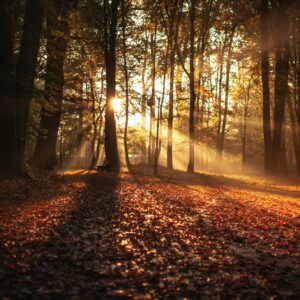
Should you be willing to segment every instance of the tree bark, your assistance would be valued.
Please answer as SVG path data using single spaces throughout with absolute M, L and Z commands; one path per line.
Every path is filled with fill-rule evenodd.
M 225 50 L 227 42 L 227 31 L 225 34 L 225 38 L 224 43 L 222 47 L 221 54 L 220 62 L 220 66 L 218 80 L 219 89 L 218 92 L 218 99 L 217 97 L 218 103 L 218 119 L 217 132 L 216 151 L 216 159 L 220 161 L 220 146 L 221 140 L 222 120 L 222 99 L 223 79 L 223 74 L 224 62 Z
M 298 126 L 298 150 L 296 154 L 298 163 L 297 166 L 297 173 L 300 177 L 300 20 L 299 17 L 297 21 L 298 23 L 297 39 L 298 47 L 298 58 L 297 77 L 297 109 L 298 107 L 296 114 L 297 114 Z M 299 1 L 297 3 L 298 7 L 297 8 L 299 12 L 300 10 L 300 5 Z
M 31 161 L 37 168 L 48 170 L 53 170 L 56 163 L 56 149 L 57 139 L 60 122 L 63 95 L 64 77 L 64 72 L 63 68 L 68 41 L 69 30 L 68 15 L 70 8 L 70 1 L 51 0 L 47 2 L 47 14 L 46 12 L 48 37 L 47 44 L 47 61 L 45 83 L 45 88 L 44 101 L 41 113 L 41 117 L 37 144 Z
M 170 78 L 169 105 L 168 106 L 168 134 L 167 155 L 167 169 L 173 169 L 173 127 L 174 93 L 175 71 L 175 61 L 176 45 L 175 41 L 178 39 L 179 21 L 178 0 L 172 0 L 168 6 L 168 1 L 165 1 L 166 10 L 168 17 L 169 22 L 168 39 L 169 56 Z
M 153 172 L 155 176 L 158 175 L 158 171 L 159 159 L 161 148 L 161 131 L 162 123 L 161 125 L 162 119 L 162 113 L 163 105 L 165 97 L 165 91 L 166 83 L 167 71 L 169 56 L 169 48 L 170 44 L 168 44 L 165 58 L 163 74 L 163 91 L 161 99 L 158 99 L 157 108 L 157 112 L 156 131 L 155 152 L 154 163 Z
M 264 144 L 265 172 L 266 174 L 270 173 L 271 163 L 271 134 L 270 111 L 270 98 L 269 75 L 270 70 L 269 53 L 269 37 L 270 15 L 268 5 L 269 0 L 261 0 L 260 14 L 261 22 L 261 61 L 262 79 L 263 101 L 263 124 Z
M 280 154 L 282 142 L 282 130 L 284 121 L 285 107 L 288 89 L 289 56 L 289 34 L 286 33 L 289 32 L 289 18 L 287 12 L 288 6 L 286 1 L 279 1 L 279 5 L 276 9 L 277 13 L 275 17 L 277 17 L 276 27 L 275 64 L 275 96 L 274 119 L 274 127 L 272 147 L 272 158 L 271 171 L 277 171 L 278 164 L 277 164 Z
M 230 37 L 229 46 L 227 57 L 226 68 L 226 74 L 225 93 L 225 102 L 224 113 L 220 137 L 218 152 L 218 159 L 222 161 L 222 157 L 224 144 L 226 132 L 227 119 L 229 102 L 229 85 L 230 77 L 231 61 L 232 45 L 234 34 L 234 28 L 233 30 Z
M 191 0 L 190 10 L 189 14 L 190 14 L 190 67 L 190 82 L 189 86 L 190 90 L 190 100 L 189 123 L 189 161 L 187 170 L 190 174 L 194 172 L 194 148 L 195 128 L 195 124 L 194 120 L 195 118 L 194 114 L 195 110 L 195 102 L 196 98 L 195 89 L 195 69 L 194 65 L 195 51 L 195 20 L 196 0 Z
M 16 115 L 17 137 L 18 160 L 22 167 L 25 157 L 25 152 L 28 122 L 31 99 L 33 95 L 34 83 L 36 72 L 36 68 L 41 36 L 42 32 L 44 12 L 44 8 L 45 0 L 27 0 L 26 5 L 25 15 L 22 38 L 18 60 L 16 68 Z
M 0 148 L 0 176 L 15 175 L 18 171 L 18 167 L 16 163 L 16 142 L 15 105 L 13 89 L 13 23 L 12 25 L 13 17 L 13 6 L 11 0 L 2 0 L 0 3 L 0 41 L 1 45 L 0 50 L 0 125 L 0 135 L 1 139 Z
M 124 145 L 125 159 L 127 167 L 130 168 L 131 166 L 129 158 L 128 143 L 127 143 L 128 136 L 128 132 L 129 110 L 129 78 L 127 62 L 127 55 L 126 34 L 126 17 L 125 0 L 122 0 L 122 45 L 123 62 L 125 82 L 125 97 L 126 101 L 125 108 L 125 118 L 124 133 L 124 137 L 123 141 Z
M 253 74 L 252 74 L 247 87 L 245 103 L 244 107 L 243 126 L 242 146 L 242 168 L 244 171 L 246 164 L 246 149 L 247 139 L 248 121 L 248 115 L 249 109 L 250 95 L 251 83 L 253 76 Z
M 97 100 L 96 98 L 95 85 L 96 69 L 95 60 L 91 61 L 90 69 L 88 73 L 89 78 L 90 92 L 92 100 L 92 125 L 93 131 L 91 145 L 92 157 L 89 169 L 93 169 L 95 167 L 97 158 L 96 156 L 95 149 L 98 132 L 98 120 L 96 116 L 96 102 Z
M 149 135 L 148 156 L 148 161 L 149 165 L 154 163 L 155 149 L 155 133 L 154 135 L 155 127 L 155 100 L 156 88 L 155 84 L 156 76 L 156 51 L 157 25 L 157 19 L 155 19 L 155 28 L 154 32 L 151 36 L 151 47 L 152 69 L 152 88 L 151 97 L 148 102 L 148 105 L 150 109 L 150 118 Z
M 119 171 L 119 158 L 117 141 L 117 137 L 115 115 L 113 104 L 116 94 L 116 45 L 117 23 L 119 0 L 112 0 L 109 8 L 108 5 L 108 0 L 104 0 L 104 21 L 105 43 L 105 57 L 106 79 L 106 102 L 105 125 L 105 150 L 106 158 L 109 162 L 108 170 L 115 171 Z
M 173 33 L 170 33 L 171 35 L 169 43 L 170 43 L 170 92 L 169 96 L 168 117 L 168 134 L 167 155 L 167 168 L 171 170 L 172 168 L 173 170 L 173 121 L 174 99 L 174 88 L 175 66 L 175 50 L 173 38 Z M 170 24 L 170 28 L 174 26 L 172 22 Z
M 146 36 L 145 49 L 145 51 L 143 59 L 141 82 L 142 80 L 142 96 L 141 94 L 142 99 L 141 108 L 142 128 L 142 132 L 141 153 L 141 161 L 142 163 L 146 163 L 147 150 L 146 147 L 146 137 L 145 139 L 146 133 L 146 113 L 147 101 L 146 97 L 147 91 L 146 74 L 147 64 L 147 60 L 148 40 Z

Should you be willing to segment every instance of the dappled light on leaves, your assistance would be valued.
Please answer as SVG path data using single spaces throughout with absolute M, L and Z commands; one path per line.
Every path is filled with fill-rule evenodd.
M 231 297 L 243 296 L 243 289 L 247 285 L 247 296 L 268 298 L 277 295 L 286 296 L 295 295 L 297 282 L 296 278 L 299 268 L 299 243 L 300 209 L 298 203 L 297 185 L 290 185 L 288 190 L 272 182 L 256 182 L 243 178 L 238 179 L 205 175 L 187 175 L 183 173 L 167 172 L 159 178 L 137 174 L 121 173 L 118 177 L 112 173 L 83 175 L 69 172 L 60 180 L 43 182 L 44 189 L 33 184 L 28 201 L 24 202 L 20 193 L 18 202 L 2 197 L 7 209 L 1 211 L 1 238 L 2 246 L 1 259 L 4 263 L 0 272 L 1 284 L 6 292 L 0 296 L 19 297 L 54 297 L 58 295 L 66 297 L 124 297 L 150 299 L 158 297 L 169 298 L 193 298 L 200 293 L 215 298 L 225 294 Z M 19 279 L 14 290 L 7 290 L 11 277 L 17 273 Z M 37 198 L 45 189 L 51 193 L 48 199 Z M 26 190 L 25 182 L 16 182 L 15 188 Z M 38 285 L 38 289 L 33 288 L 32 282 Z M 54 275 L 51 281 L 46 279 Z

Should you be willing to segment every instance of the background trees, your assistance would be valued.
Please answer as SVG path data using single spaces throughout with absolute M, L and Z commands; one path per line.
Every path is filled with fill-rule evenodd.
M 0 149 L 0 171 L 2 175 L 17 172 L 16 159 L 17 158 L 16 151 L 16 129 L 15 118 L 16 108 L 13 90 L 13 72 L 14 68 L 13 61 L 13 3 L 8 0 L 6 1 L 2 1 L 0 5 L 0 39 L 1 43 L 0 52 L 0 66 L 1 64 L 0 73 L 0 101 L 1 105 L 0 110 L 0 134 L 1 138 Z
M 2 174 L 17 173 L 27 168 L 26 161 L 41 169 L 93 167 L 107 158 L 113 171 L 123 165 L 149 161 L 157 173 L 159 164 L 192 172 L 205 169 L 212 171 L 262 171 L 263 162 L 267 173 L 300 172 L 299 53 L 299 4 L 295 1 L 267 0 L 239 1 L 239 6 L 232 0 L 205 1 L 165 0 L 148 1 L 106 0 L 59 1 L 27 0 L 17 6 L 9 1 L 1 3 L 1 80 L 1 108 L 0 127 L 2 140 L 0 153 Z M 125 147 L 120 146 L 121 139 Z

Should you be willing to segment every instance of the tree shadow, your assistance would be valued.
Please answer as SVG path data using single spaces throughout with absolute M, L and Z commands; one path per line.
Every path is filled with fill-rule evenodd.
M 299 263 L 298 252 L 298 238 L 295 234 L 293 238 L 286 232 L 299 225 L 299 218 L 288 221 L 278 220 L 278 216 L 265 209 L 259 209 L 248 205 L 244 206 L 232 197 L 226 197 L 226 205 L 232 207 L 231 214 L 233 218 L 237 212 L 233 209 L 245 209 L 254 221 L 260 221 L 259 217 L 262 216 L 271 223 L 272 228 L 268 228 L 267 224 L 248 224 L 241 217 L 239 225 L 231 216 L 226 216 L 227 210 L 222 211 L 223 204 L 222 199 L 218 200 L 220 207 L 214 212 L 218 215 L 210 215 L 210 219 L 202 216 L 203 209 L 205 214 L 205 208 L 199 203 L 187 200 L 190 196 L 187 194 L 168 195 L 163 186 L 167 182 L 163 177 L 160 194 L 156 187 L 149 191 L 156 197 L 161 198 L 160 204 L 165 207 L 161 210 L 168 212 L 175 206 L 183 215 L 183 219 L 193 219 L 192 226 L 186 226 L 189 230 L 187 240 L 189 242 L 189 236 L 196 236 L 199 243 L 198 251 L 202 249 L 206 255 L 202 256 L 199 261 L 185 261 L 186 269 L 182 270 L 175 261 L 175 269 L 183 275 L 191 270 L 195 270 L 194 276 L 199 279 L 199 283 L 204 280 L 199 275 L 199 270 L 205 266 L 205 278 L 216 278 L 210 282 L 201 283 L 197 292 L 190 292 L 189 296 L 209 295 L 213 297 L 228 296 L 234 297 L 241 292 L 244 297 L 259 298 L 264 298 L 273 293 L 280 297 L 293 297 L 300 292 L 298 272 Z M 182 239 L 182 228 L 173 234 L 171 225 L 164 234 L 170 242 L 166 244 L 166 248 L 172 253 L 169 257 L 169 265 L 173 263 L 171 257 L 179 257 L 174 244 L 185 254 L 178 259 L 182 262 L 183 257 L 199 256 L 199 253 L 195 253 L 193 248 L 187 245 Z M 147 234 L 155 236 L 155 232 L 148 228 Z M 139 178 L 138 183 L 144 186 L 145 182 Z M 174 215 L 177 220 L 181 221 L 182 216 Z M 288 247 L 292 254 L 285 254 Z M 179 182 L 173 182 L 175 186 Z M 287 234 L 290 239 L 287 241 Z
M 297 283 L 295 272 L 290 266 L 295 262 L 271 257 L 268 245 L 256 249 L 257 244 L 251 240 L 251 236 L 240 237 L 236 224 L 225 218 L 220 224 L 217 215 L 211 214 L 209 220 L 201 211 L 201 204 L 189 200 L 188 192 L 181 194 L 179 189 L 175 194 L 169 194 L 165 188 L 167 183 L 177 185 L 157 178 L 144 177 L 136 173 L 134 177 L 126 174 L 103 173 L 87 175 L 80 177 L 66 177 L 61 180 L 68 182 L 85 180 L 86 186 L 76 200 L 76 206 L 65 222 L 54 228 L 53 234 L 44 241 L 34 241 L 22 246 L 16 253 L 19 257 L 13 258 L 14 266 L 5 265 L 0 272 L 0 295 L 13 298 L 34 299 L 123 299 L 134 298 L 138 299 L 157 298 L 173 299 L 186 297 L 195 298 L 202 296 L 207 299 L 218 298 L 233 298 L 238 295 L 250 298 L 267 298 L 277 293 L 281 295 L 296 295 Z M 277 218 L 267 211 L 259 211 L 253 206 L 252 215 L 263 214 L 269 219 Z M 234 199 L 228 198 L 227 205 L 238 206 Z M 259 236 L 265 236 L 262 229 Z
M 113 219 L 116 212 L 116 207 L 118 199 L 118 191 L 119 177 L 117 173 L 66 176 L 60 180 L 64 182 L 80 181 L 84 180 L 86 187 L 77 196 L 75 209 L 69 215 L 65 216 L 66 220 L 57 226 L 53 226 L 52 235 L 45 239 L 32 241 L 18 247 L 12 256 L 3 254 L 3 267 L 0 273 L 0 295 L 4 297 L 31 299 L 63 299 L 74 296 L 87 299 L 94 299 L 97 294 L 105 293 L 105 286 L 94 280 L 99 277 L 97 266 L 113 260 L 112 252 L 114 248 L 113 227 Z M 94 256 L 102 249 L 99 257 Z

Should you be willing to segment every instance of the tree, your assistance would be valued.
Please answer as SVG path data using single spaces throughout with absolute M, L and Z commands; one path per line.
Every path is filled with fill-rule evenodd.
M 115 98 L 116 94 L 116 38 L 117 30 L 118 12 L 119 0 L 112 0 L 110 4 L 109 4 L 108 0 L 104 0 L 104 36 L 106 80 L 106 101 L 105 124 L 105 148 L 106 158 L 109 162 L 109 169 L 115 171 L 119 171 L 119 158 L 117 140 L 116 125 L 113 102 Z
M 23 165 L 23 161 L 25 157 L 25 151 L 30 104 L 34 88 L 34 82 L 36 74 L 36 69 L 42 31 L 44 15 L 44 0 L 27 0 L 26 5 L 25 15 L 22 38 L 18 60 L 16 68 L 15 93 L 16 91 L 16 112 L 17 140 L 18 160 L 21 165 Z
M 217 147 L 217 155 L 218 155 L 217 159 L 220 160 L 222 159 L 223 150 L 226 131 L 227 119 L 228 115 L 229 97 L 229 90 L 230 72 L 232 61 L 231 63 L 232 49 L 232 45 L 234 36 L 235 28 L 233 27 L 230 34 L 228 47 L 228 51 L 226 65 L 226 72 L 225 93 L 225 101 L 224 114 L 221 128 L 220 129 L 219 139 Z M 222 85 L 222 81 L 220 87 L 221 90 Z
M 268 173 L 270 172 L 271 162 L 271 140 L 270 107 L 270 97 L 269 74 L 270 67 L 269 58 L 269 46 L 270 48 L 269 39 L 269 25 L 270 21 L 268 3 L 269 1 L 265 0 L 261 0 L 260 14 L 261 20 L 261 61 L 262 77 L 263 99 L 263 122 L 264 144 L 265 166 L 265 172 Z
M 189 56 L 190 62 L 189 86 L 190 90 L 190 101 L 189 124 L 189 161 L 187 170 L 190 174 L 194 172 L 195 156 L 194 150 L 195 130 L 195 103 L 196 99 L 195 88 L 195 68 L 194 64 L 195 54 L 195 29 L 196 7 L 196 0 L 191 0 L 189 15 L 190 15 L 190 52 Z
M 269 6 L 268 1 L 262 0 L 260 9 L 261 17 L 261 50 L 263 94 L 263 115 L 265 150 L 265 169 L 267 173 L 278 172 L 278 162 L 281 150 L 282 142 L 282 130 L 284 121 L 285 107 L 288 90 L 289 56 L 289 35 L 286 33 L 289 32 L 289 20 L 288 13 L 289 1 L 276 0 L 272 1 L 273 20 L 275 25 L 271 28 Z M 274 124 L 273 137 L 272 134 L 270 119 L 270 104 L 269 75 L 270 71 L 269 54 L 269 31 L 271 30 L 273 37 L 275 62 L 274 103 Z
M 289 57 L 289 35 L 287 34 L 289 31 L 289 18 L 287 13 L 289 5 L 289 0 L 279 0 L 273 2 L 275 13 L 276 32 L 274 32 L 275 46 L 275 95 L 274 118 L 274 126 L 272 146 L 272 153 L 271 157 L 272 161 L 271 168 L 272 171 L 277 171 L 278 165 L 277 163 L 280 155 L 281 147 L 283 141 L 282 138 L 282 130 L 284 121 L 285 107 L 288 90 Z
M 290 56 L 291 56 L 290 60 L 292 75 L 292 86 L 289 93 L 287 98 L 288 110 L 289 113 L 292 132 L 292 136 L 296 165 L 297 174 L 300 175 L 300 18 L 299 20 L 300 3 L 299 1 L 295 1 L 292 7 L 292 28 L 291 35 L 294 39 L 291 39 Z
M 168 19 L 168 25 L 169 23 L 168 32 L 168 39 L 169 57 L 170 79 L 169 95 L 168 116 L 168 133 L 167 156 L 167 169 L 173 169 L 173 121 L 174 99 L 174 92 L 175 72 L 175 68 L 176 40 L 178 39 L 178 35 L 180 20 L 180 12 L 182 9 L 182 1 L 179 2 L 178 0 L 168 1 L 165 0 L 165 6 Z
M 15 115 L 16 111 L 14 98 L 13 81 L 13 73 L 14 69 L 13 58 L 13 8 L 12 1 L 8 0 L 5 0 L 0 2 L 0 40 L 1 44 L 0 51 L 0 126 L 0 135 L 1 139 L 0 148 L 0 175 L 7 175 L 9 174 L 14 175 L 19 172 L 16 157 L 17 159 L 16 150 L 16 130 Z
M 46 14 L 47 22 L 47 63 L 46 70 L 44 100 L 42 108 L 38 138 L 36 147 L 31 162 L 38 168 L 49 170 L 53 170 L 56 163 L 56 146 L 59 127 L 60 123 L 64 82 L 64 71 L 63 71 L 65 55 L 68 43 L 69 27 L 69 15 L 71 7 L 71 1 L 60 1 L 56 0 L 47 2 L 47 10 Z
M 127 63 L 127 55 L 126 34 L 126 13 L 125 0 L 122 0 L 122 6 L 121 4 L 122 10 L 122 46 L 123 62 L 124 66 L 125 88 L 125 94 L 126 102 L 125 115 L 124 136 L 123 142 L 124 144 L 125 158 L 127 167 L 130 168 L 130 164 L 127 140 L 128 132 L 129 109 L 129 77 Z

